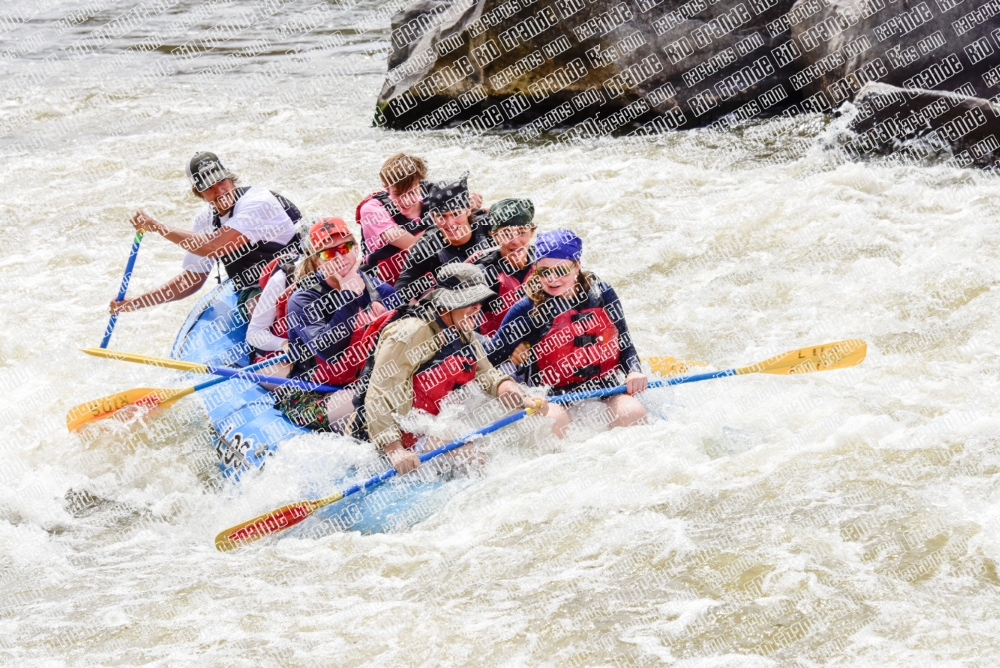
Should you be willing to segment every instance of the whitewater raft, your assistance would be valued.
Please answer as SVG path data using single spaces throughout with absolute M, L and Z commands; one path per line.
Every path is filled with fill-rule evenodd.
M 215 437 L 215 450 L 223 476 L 237 478 L 248 469 L 261 469 L 280 443 L 308 431 L 287 419 L 282 412 L 275 408 L 273 396 L 264 388 L 240 379 L 234 379 L 203 390 L 197 394 L 208 413 Z M 236 307 L 237 296 L 230 282 L 220 284 L 198 302 L 179 331 L 170 354 L 172 358 L 224 367 L 244 367 L 250 365 L 250 349 L 246 343 L 247 323 Z
M 310 431 L 295 424 L 274 406 L 274 396 L 260 386 L 241 379 L 232 379 L 196 393 L 207 411 L 214 437 L 214 449 L 222 475 L 236 481 L 246 474 L 262 470 L 283 442 Z M 403 530 L 431 515 L 464 486 L 457 481 L 446 483 L 412 474 L 403 479 L 395 479 L 367 493 L 355 494 L 316 512 L 311 519 L 285 534 L 292 535 L 320 535 L 336 531 L 352 530 L 371 533 Z M 237 296 L 230 282 L 220 284 L 196 304 L 178 333 L 170 354 L 171 358 L 233 368 L 249 366 L 251 350 L 246 343 L 247 323 L 236 308 Z M 322 487 L 303 491 L 304 498 L 318 498 L 354 483 L 353 471 L 346 471 L 336 480 L 323 481 Z

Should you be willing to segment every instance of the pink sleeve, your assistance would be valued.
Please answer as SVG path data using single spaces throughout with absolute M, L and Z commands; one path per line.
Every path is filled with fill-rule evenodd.
M 386 244 L 380 237 L 386 230 L 397 226 L 389 214 L 378 200 L 372 199 L 362 205 L 360 212 L 360 223 L 366 246 L 370 253 L 382 247 Z

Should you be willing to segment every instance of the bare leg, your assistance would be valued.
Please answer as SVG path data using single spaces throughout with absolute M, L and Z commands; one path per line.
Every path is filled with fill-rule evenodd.
M 353 402 L 354 392 L 352 389 L 345 389 L 333 393 L 327 397 L 326 404 L 329 422 L 332 428 L 338 433 L 344 433 L 346 420 L 351 415 L 354 410 Z
M 567 432 L 571 419 L 569 413 L 562 405 L 550 403 L 548 411 L 545 417 L 553 422 L 552 427 L 552 433 L 559 438 L 563 438 Z
M 292 363 L 288 362 L 279 362 L 259 370 L 256 373 L 260 375 L 273 376 L 285 378 L 289 377 L 292 369 Z M 280 386 L 270 383 L 261 383 L 261 386 L 270 391 Z
M 635 397 L 625 394 L 617 394 L 603 400 L 609 409 L 609 428 L 637 425 L 647 423 L 646 413 L 641 403 Z

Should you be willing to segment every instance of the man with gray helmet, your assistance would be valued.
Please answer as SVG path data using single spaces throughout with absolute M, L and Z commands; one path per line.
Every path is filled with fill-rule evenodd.
M 184 271 L 159 288 L 134 298 L 111 302 L 110 311 L 114 313 L 136 310 L 148 306 L 181 299 L 196 292 L 205 282 L 217 261 L 221 261 L 233 283 L 234 289 L 241 294 L 240 304 L 254 292 L 262 268 L 276 257 L 299 253 L 299 238 L 294 224 L 302 217 L 299 210 L 287 199 L 264 188 L 235 186 L 237 177 L 228 170 L 213 152 L 199 152 L 188 161 L 186 172 L 194 194 L 209 204 L 195 216 L 191 232 L 161 223 L 140 210 L 129 221 L 135 228 L 156 233 L 187 250 L 182 265 Z
M 417 442 L 417 437 L 400 429 L 395 416 L 407 414 L 414 407 L 436 415 L 445 396 L 451 391 L 476 380 L 487 394 L 500 398 L 509 409 L 524 407 L 547 413 L 548 403 L 544 397 L 529 397 L 517 383 L 491 365 L 475 334 L 482 302 L 494 297 L 479 266 L 453 262 L 435 271 L 436 287 L 419 305 L 382 330 L 371 361 L 355 398 L 357 411 L 352 421 L 355 435 L 366 438 L 386 453 L 398 473 L 403 474 L 419 466 L 419 459 L 412 449 Z

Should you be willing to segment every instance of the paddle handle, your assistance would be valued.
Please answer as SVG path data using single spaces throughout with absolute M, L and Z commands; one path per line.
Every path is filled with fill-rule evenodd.
M 251 373 L 272 365 L 288 360 L 286 353 L 262 361 L 256 364 L 245 367 L 239 371 L 246 373 L 249 372 Z M 232 376 L 221 376 L 196 385 L 191 389 L 196 392 L 226 381 L 231 380 Z
M 689 375 L 666 380 L 659 380 L 648 383 L 648 389 L 652 389 L 736 375 L 738 370 L 732 369 Z M 590 398 L 601 398 L 626 392 L 626 385 L 609 388 L 604 388 L 587 391 L 569 393 L 553 396 L 548 399 L 553 403 L 567 403 Z
M 117 296 L 116 301 L 124 300 L 143 235 L 143 231 L 139 230 L 134 236 L 130 252 Z M 118 313 L 111 314 L 107 327 L 99 348 L 107 348 L 114 329 L 116 324 Z

